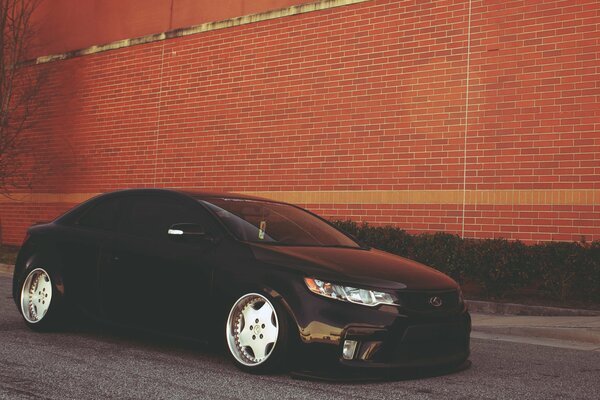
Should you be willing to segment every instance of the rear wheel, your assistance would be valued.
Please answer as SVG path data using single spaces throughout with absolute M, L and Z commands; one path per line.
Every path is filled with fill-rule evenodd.
M 229 352 L 237 366 L 245 371 L 257 373 L 272 372 L 282 368 L 288 351 L 288 326 L 287 315 L 280 305 L 261 294 L 255 293 L 248 293 L 239 298 L 233 305 L 227 319 L 226 334 L 227 343 Z
M 25 279 L 22 281 L 20 293 L 20 311 L 27 325 L 34 330 L 47 330 L 55 326 L 58 321 L 61 309 L 61 302 L 60 293 L 57 292 L 50 275 L 48 271 L 42 268 L 31 268 L 25 271 Z

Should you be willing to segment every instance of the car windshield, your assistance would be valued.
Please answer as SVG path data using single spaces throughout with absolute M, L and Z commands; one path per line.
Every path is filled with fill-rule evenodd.
M 209 208 L 231 231 L 238 239 L 251 242 L 280 245 L 303 246 L 339 247 L 360 248 L 360 246 L 350 238 L 317 217 L 299 208 L 290 205 L 265 201 L 231 198 L 210 198 L 198 200 Z

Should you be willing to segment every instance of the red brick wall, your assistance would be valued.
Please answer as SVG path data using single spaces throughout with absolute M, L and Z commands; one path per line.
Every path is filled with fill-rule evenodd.
M 469 53 L 469 2 L 377 0 L 90 55 L 41 65 L 50 75 L 42 96 L 46 103 L 32 136 L 32 151 L 45 167 L 36 193 L 94 193 L 129 187 L 155 186 L 233 191 L 306 192 L 303 204 L 327 217 L 396 224 L 412 232 L 447 231 L 470 237 L 503 237 L 530 241 L 600 239 L 600 64 L 600 3 L 596 1 L 472 1 Z M 18 244 L 28 223 L 58 214 L 60 205 L 0 203 L 3 241 Z M 363 192 L 423 191 L 425 201 L 371 202 Z M 338 190 L 349 193 L 326 202 L 310 200 L 313 193 Z M 478 195 L 460 196 L 462 190 L 491 193 Z

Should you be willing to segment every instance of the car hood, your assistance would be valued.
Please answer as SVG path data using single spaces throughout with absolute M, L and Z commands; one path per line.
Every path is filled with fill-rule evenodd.
M 457 283 L 446 275 L 432 268 L 411 260 L 375 249 L 364 249 L 325 247 L 291 246 L 268 245 L 253 243 L 249 243 L 255 257 L 259 261 L 293 269 L 306 275 L 325 280 L 330 279 L 341 283 L 354 284 L 376 288 L 420 290 L 440 290 L 457 288 Z

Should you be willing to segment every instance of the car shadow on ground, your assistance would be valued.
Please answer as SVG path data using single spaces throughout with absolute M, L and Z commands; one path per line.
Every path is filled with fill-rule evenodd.
M 445 367 L 427 368 L 421 368 L 397 370 L 379 370 L 375 371 L 369 370 L 345 371 L 321 371 L 317 372 L 311 371 L 291 371 L 290 374 L 293 378 L 301 380 L 312 380 L 324 382 L 353 384 L 360 383 L 370 383 L 391 382 L 415 380 L 431 378 L 459 373 L 464 371 L 470 368 L 472 364 L 469 359 L 458 365 Z
M 228 356 L 225 342 L 214 343 L 167 335 L 135 328 L 109 325 L 82 317 L 61 332 L 91 339 L 114 343 L 134 349 L 165 352 L 206 358 L 223 365 L 229 364 L 233 365 Z M 310 381 L 317 381 L 323 383 L 341 384 L 374 383 L 414 380 L 424 379 L 459 373 L 471 368 L 472 362 L 468 360 L 459 365 L 439 368 L 424 368 L 400 370 L 372 370 L 342 371 L 338 370 L 316 371 L 304 370 L 290 366 L 285 372 L 270 374 L 274 376 L 288 376 L 295 380 Z

